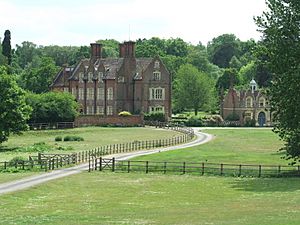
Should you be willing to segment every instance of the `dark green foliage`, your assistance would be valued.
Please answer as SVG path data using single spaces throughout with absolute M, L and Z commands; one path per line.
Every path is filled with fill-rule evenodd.
M 4 38 L 2 44 L 2 53 L 6 58 L 7 56 L 8 65 L 11 65 L 12 58 L 11 45 L 11 34 L 9 30 L 6 30 L 4 34 Z
M 65 136 L 63 139 L 63 141 L 67 141 L 65 142 L 70 141 L 84 141 L 84 138 L 83 138 L 79 136 Z
M 263 16 L 256 18 L 256 22 L 264 37 L 262 44 L 258 50 L 261 57 L 264 57 L 266 63 L 272 74 L 272 84 L 270 88 L 271 106 L 274 113 L 275 126 L 274 131 L 285 141 L 285 145 L 281 150 L 286 151 L 286 159 L 292 160 L 292 163 L 299 163 L 300 159 L 300 106 L 299 102 L 300 96 L 299 86 L 300 82 L 300 59 L 299 55 L 300 49 L 300 4 L 298 0 L 290 0 L 286 1 L 278 0 L 267 0 L 268 11 L 264 12 Z
M 18 134 L 28 129 L 26 122 L 31 112 L 31 108 L 26 104 L 25 97 L 25 92 L 19 87 L 18 87 L 13 75 L 8 75 L 5 67 L 0 67 L 0 144 L 8 139 L 8 138 L 11 133 Z
M 196 117 L 190 117 L 185 123 L 186 126 L 193 127 L 198 127 L 203 125 L 202 120 L 200 118 Z
M 215 38 L 210 42 L 208 44 L 207 48 L 210 56 L 211 62 L 218 66 L 222 68 L 228 68 L 231 60 L 233 56 L 239 56 L 240 52 L 240 42 L 236 37 L 235 35 L 231 34 L 224 34 Z
M 29 122 L 33 123 L 54 122 L 72 122 L 77 115 L 78 104 L 72 95 L 68 93 L 48 92 L 50 93 L 39 94 L 27 93 L 26 102 L 32 107 L 33 111 L 29 120 Z
M 225 119 L 225 120 L 230 121 L 239 121 L 240 119 L 239 115 L 235 113 L 232 113 L 228 115 Z
M 240 83 L 240 79 L 239 78 L 236 70 L 231 68 L 229 69 L 225 69 L 223 75 L 217 80 L 216 87 L 219 92 L 223 89 L 224 90 L 230 89 L 229 88 L 239 84 Z
M 255 119 L 247 119 L 244 124 L 245 127 L 255 127 L 256 126 L 256 122 Z
M 144 120 L 149 121 L 154 121 L 165 122 L 166 120 L 164 113 L 156 112 L 158 113 L 153 113 L 145 114 L 144 116 Z
M 8 163 L 9 166 L 13 166 L 19 164 L 20 164 L 28 159 L 24 158 L 26 157 L 19 156 L 15 156 L 17 157 L 12 158 Z
M 55 141 L 58 142 L 58 141 L 62 141 L 62 137 L 61 136 L 57 136 L 56 138 L 55 136 Z
M 27 65 L 21 76 L 19 80 L 20 85 L 25 89 L 31 91 L 35 93 L 41 93 L 49 91 L 49 87 L 53 80 L 59 69 L 55 64 L 52 58 L 48 57 L 43 57 L 41 58 L 36 58 L 41 61 L 38 61 L 36 67 L 32 64 Z

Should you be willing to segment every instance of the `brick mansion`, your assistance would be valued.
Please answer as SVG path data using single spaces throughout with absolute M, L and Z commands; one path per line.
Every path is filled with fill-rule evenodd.
M 102 58 L 102 45 L 97 43 L 91 43 L 91 57 L 88 59 L 83 59 L 74 66 L 71 67 L 67 66 L 63 67 L 56 76 L 50 88 L 54 91 L 59 91 L 70 92 L 76 99 L 80 106 L 80 114 L 85 115 L 117 116 L 120 111 L 128 111 L 134 114 L 157 112 L 163 112 L 167 118 L 171 116 L 171 76 L 163 63 L 159 57 L 149 58 L 135 58 L 135 42 L 130 41 L 119 44 L 119 58 Z

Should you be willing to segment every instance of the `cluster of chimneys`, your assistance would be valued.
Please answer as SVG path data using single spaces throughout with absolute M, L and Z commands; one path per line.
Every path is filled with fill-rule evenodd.
M 135 42 L 131 41 L 130 41 L 119 44 L 119 57 L 122 58 L 134 58 L 135 56 Z M 91 43 L 91 58 L 95 60 L 101 58 L 102 58 L 102 44 L 95 43 Z

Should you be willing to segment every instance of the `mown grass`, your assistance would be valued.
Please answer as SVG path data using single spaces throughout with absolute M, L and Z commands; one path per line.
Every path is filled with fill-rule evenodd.
M 227 163 L 250 164 L 276 164 L 285 165 L 289 163 L 281 158 L 285 154 L 282 152 L 278 152 L 278 150 L 283 144 L 279 139 L 277 135 L 272 132 L 271 129 L 217 129 L 213 130 L 204 130 L 203 132 L 215 135 L 215 139 L 203 145 L 184 149 L 165 152 L 162 152 L 158 154 L 143 156 L 135 158 L 135 160 L 163 161 L 196 162 Z
M 96 172 L 79 174 L 54 181 L 26 190 L 1 196 L 0 209 L 0 220 L 2 224 L 129 224 L 160 224 L 164 225 L 187 224 L 223 224 L 236 225 L 247 224 L 274 225 L 283 224 L 287 225 L 300 223 L 300 192 L 299 179 L 295 178 L 286 179 L 278 178 L 271 179 L 208 177 L 183 176 L 148 174 L 125 174 Z
M 180 135 L 180 133 L 167 130 L 151 128 L 150 127 L 142 128 L 120 128 L 87 127 L 81 128 L 59 130 L 30 131 L 29 131 L 20 136 L 16 135 L 12 135 L 7 142 L 2 143 L 0 146 L 0 161 L 6 161 L 11 159 L 16 156 L 23 156 L 27 158 L 30 155 L 35 155 L 38 153 L 18 152 L 17 148 L 30 146 L 35 143 L 44 142 L 48 145 L 51 145 L 53 150 L 59 146 L 66 147 L 72 147 L 72 150 L 64 151 L 58 150 L 54 150 L 51 152 L 63 152 L 61 153 L 89 150 L 102 145 L 131 142 L 136 140 L 139 141 L 144 140 L 161 139 L 170 138 L 174 136 Z M 64 137 L 72 135 L 84 138 L 84 141 L 76 142 L 55 142 L 55 137 L 60 136 Z
M 28 171 L 24 172 L 20 171 L 16 173 L 9 173 L 11 172 L 4 173 L 0 173 L 0 184 L 3 183 L 16 180 L 27 177 L 35 175 L 39 175 L 41 173 L 37 172 L 32 172 Z M 0 223 L 1 225 L 1 221 Z

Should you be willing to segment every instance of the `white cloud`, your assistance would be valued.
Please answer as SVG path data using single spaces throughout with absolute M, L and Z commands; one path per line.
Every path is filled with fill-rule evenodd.
M 226 33 L 233 33 L 243 40 L 259 37 L 253 20 L 253 16 L 260 15 L 265 8 L 263 0 L 187 0 L 183 1 L 175 0 L 144 0 L 102 1 L 89 0 L 83 1 L 76 0 L 70 1 L 64 1 L 63 4 L 58 1 L 52 0 L 45 2 L 31 0 L 25 1 L 14 1 L 2 0 L 0 3 L 0 32 L 4 33 L 4 29 L 10 29 L 12 33 L 12 42 L 16 44 L 25 41 L 31 41 L 38 44 L 45 45 L 53 44 L 64 45 L 85 45 L 98 39 L 113 38 L 121 41 L 129 39 L 129 24 L 130 26 L 130 35 L 131 39 L 143 38 L 149 38 L 153 36 L 157 36 L 163 38 L 176 37 L 180 37 L 189 42 L 196 43 L 200 41 L 204 43 L 221 34 Z

